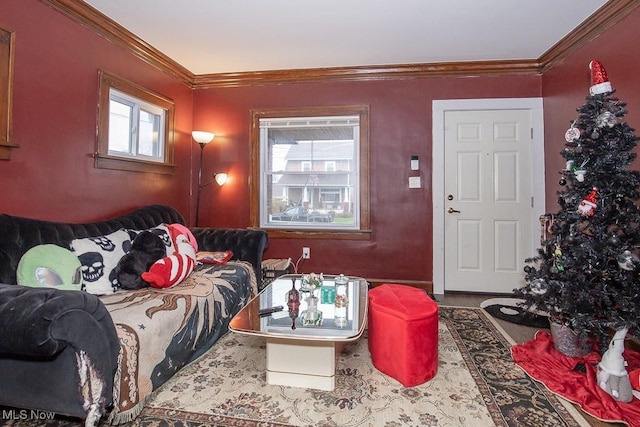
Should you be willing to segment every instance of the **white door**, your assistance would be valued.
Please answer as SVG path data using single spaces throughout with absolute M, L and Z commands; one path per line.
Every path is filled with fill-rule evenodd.
M 447 111 L 444 116 L 444 225 L 445 290 L 452 291 L 509 293 L 515 288 L 522 286 L 524 259 L 531 256 L 532 238 L 532 131 L 532 121 L 531 112 L 527 110 L 486 110 L 482 111 Z

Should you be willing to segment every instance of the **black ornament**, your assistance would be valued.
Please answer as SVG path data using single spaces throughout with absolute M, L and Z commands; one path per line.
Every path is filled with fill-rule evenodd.
M 559 179 L 559 185 L 564 186 L 567 184 L 567 180 L 563 177 Z
M 620 238 L 616 235 L 614 235 L 609 238 L 609 243 L 616 246 L 620 244 L 621 243 Z

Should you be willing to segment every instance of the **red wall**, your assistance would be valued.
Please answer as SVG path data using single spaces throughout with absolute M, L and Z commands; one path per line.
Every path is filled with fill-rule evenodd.
M 590 85 L 590 71 L 588 66 L 591 60 L 597 59 L 602 62 L 618 98 L 627 103 L 628 114 L 624 118 L 633 128 L 640 129 L 640 45 L 637 40 L 640 33 L 640 7 L 613 27 L 564 60 L 563 62 L 544 74 L 542 81 L 544 104 L 547 210 L 553 212 L 558 211 L 557 192 L 560 188 L 558 181 L 560 177 L 559 172 L 565 166 L 564 160 L 559 153 L 565 146 L 564 134 L 571 124 L 578 116 L 576 109 L 585 103 Z M 640 162 L 636 161 L 633 165 L 634 169 L 640 169 Z
M 0 161 L 0 212 L 43 219 L 81 222 L 105 217 L 151 203 L 173 204 L 185 217 L 190 213 L 191 150 L 199 148 L 191 142 L 190 133 L 192 126 L 192 90 L 174 78 L 158 70 L 38 0 L 1 0 L 0 5 L 0 26 L 15 32 L 15 53 L 13 111 L 13 131 L 20 148 L 13 149 L 11 161 Z M 96 169 L 91 154 L 95 151 L 99 69 L 104 69 L 174 100 L 176 107 L 176 161 L 178 165 L 175 175 L 164 175 Z
M 430 78 L 384 81 L 273 85 L 255 87 L 223 88 L 192 91 L 172 76 L 160 71 L 37 0 L 1 0 L 0 5 L 0 26 L 16 32 L 16 45 L 13 114 L 14 137 L 21 147 L 13 150 L 11 161 L 0 161 L 0 212 L 60 221 L 85 221 L 98 219 L 151 203 L 171 204 L 187 217 L 195 217 L 193 187 L 200 148 L 190 140 L 190 131 L 194 128 L 216 132 L 216 140 L 205 149 L 204 176 L 220 171 L 230 172 L 231 180 L 225 187 L 209 186 L 203 190 L 200 218 L 202 226 L 249 227 L 249 125 L 251 108 L 368 104 L 371 108 L 371 202 L 372 238 L 366 241 L 283 239 L 272 239 L 266 257 L 298 257 L 302 246 L 312 247 L 312 258 L 301 265 L 301 271 L 343 272 L 376 280 L 428 282 L 432 279 L 431 144 L 431 104 L 434 99 L 525 97 L 545 96 L 545 139 L 548 207 L 554 207 L 559 169 L 564 165 L 559 153 L 564 145 L 564 133 L 589 90 L 588 62 L 595 57 L 603 62 L 619 97 L 629 103 L 629 123 L 640 123 L 640 48 L 635 41 L 640 22 L 640 9 L 542 76 L 513 76 L 470 78 Z M 173 99 L 176 104 L 176 175 L 163 175 L 95 169 L 90 154 L 94 152 L 99 69 L 104 69 Z M 420 155 L 423 189 L 407 189 L 410 155 Z
M 525 97 L 540 97 L 540 78 L 536 76 L 504 76 L 476 78 L 431 78 L 384 81 L 273 85 L 255 87 L 196 90 L 194 97 L 194 122 L 207 123 L 210 130 L 220 136 L 220 142 L 209 154 L 213 168 L 228 169 L 234 181 L 230 186 L 205 190 L 200 218 L 203 225 L 243 227 L 249 226 L 249 144 L 250 110 L 254 108 L 368 104 L 371 112 L 370 140 L 371 148 L 371 221 L 373 233 L 370 240 L 364 241 L 272 238 L 265 256 L 277 258 L 285 257 L 298 258 L 304 245 L 311 247 L 311 259 L 301 264 L 300 271 L 307 272 L 343 273 L 362 276 L 372 280 L 395 280 L 427 283 L 432 280 L 432 219 L 431 202 L 432 101 L 439 99 Z M 410 155 L 419 155 L 423 189 L 409 189 L 407 179 L 410 174 Z

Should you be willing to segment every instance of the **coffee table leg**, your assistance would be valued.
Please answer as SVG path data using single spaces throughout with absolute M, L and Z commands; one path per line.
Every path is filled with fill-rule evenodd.
M 337 360 L 342 349 L 342 342 L 296 340 L 275 338 L 267 338 L 267 383 L 274 385 L 279 385 L 318 389 L 328 391 L 334 391 Z

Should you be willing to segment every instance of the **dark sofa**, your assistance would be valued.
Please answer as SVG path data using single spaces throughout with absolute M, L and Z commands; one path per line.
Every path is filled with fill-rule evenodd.
M 72 240 L 78 238 L 101 236 L 123 228 L 143 230 L 162 224 L 178 223 L 185 224 L 184 218 L 173 207 L 153 205 L 108 220 L 87 224 L 66 224 L 4 215 L 0 215 L 0 406 L 41 410 L 86 419 L 92 424 L 114 407 L 114 380 L 122 354 L 121 345 L 111 314 L 101 297 L 80 291 L 67 291 L 49 288 L 22 287 L 16 284 L 16 270 L 21 257 L 29 249 L 40 244 L 54 244 L 67 248 Z M 232 250 L 233 260 L 250 262 L 256 281 L 260 282 L 262 254 L 267 244 L 267 234 L 263 230 L 191 228 L 201 251 Z M 249 295 L 236 296 L 230 294 L 223 297 L 227 317 L 215 320 L 215 329 L 198 336 L 198 342 L 189 344 L 197 350 L 170 356 L 180 359 L 180 365 L 175 370 L 202 354 L 227 330 L 229 318 L 239 310 Z M 206 303 L 205 315 L 220 308 L 220 301 Z M 145 296 L 144 292 L 132 296 Z

